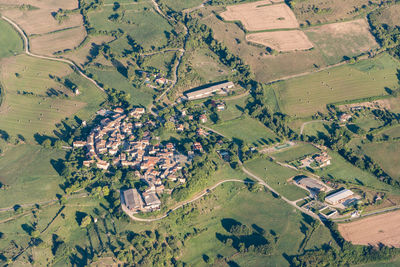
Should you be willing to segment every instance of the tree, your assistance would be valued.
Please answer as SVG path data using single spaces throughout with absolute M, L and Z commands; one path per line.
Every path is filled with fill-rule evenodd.
M 51 140 L 49 139 L 47 139 L 42 142 L 42 146 L 46 148 L 50 148 L 51 146 Z
M 91 216 L 90 215 L 86 215 L 81 221 L 80 223 L 80 227 L 85 228 L 91 224 L 92 220 Z

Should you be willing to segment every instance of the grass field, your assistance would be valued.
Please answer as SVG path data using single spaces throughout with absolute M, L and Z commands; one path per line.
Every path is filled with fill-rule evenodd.
M 205 83 L 210 83 L 218 81 L 222 81 L 228 78 L 230 71 L 227 67 L 220 63 L 216 55 L 207 49 L 195 49 L 192 53 L 189 59 L 190 63 Z
M 215 125 L 212 125 L 211 128 L 221 133 L 229 138 L 237 139 L 240 141 L 256 146 L 264 145 L 273 143 L 277 141 L 278 137 L 269 129 L 256 120 L 249 117 L 245 115 L 241 117 L 233 120 L 225 121 Z
M 89 67 L 87 72 L 94 74 L 99 82 L 111 88 L 115 88 L 115 89 L 124 91 L 130 94 L 130 103 L 137 105 L 143 105 L 145 106 L 151 103 L 154 94 L 154 90 L 148 87 L 138 88 L 134 88 L 130 82 L 122 75 L 118 71 L 111 67 L 109 70 L 103 70 L 93 67 Z
M 305 125 L 303 132 L 304 135 L 312 136 L 316 136 L 318 137 L 323 135 L 328 136 L 329 136 L 329 133 L 327 129 L 328 128 L 330 127 L 330 123 L 328 122 L 315 122 L 313 123 L 312 123 Z
M 374 143 L 364 144 L 362 147 L 363 151 L 376 162 L 381 166 L 383 170 L 389 174 L 392 178 L 396 179 L 400 179 L 400 143 L 396 142 L 387 142 L 383 143 Z
M 164 5 L 166 5 L 170 8 L 176 11 L 181 11 L 185 9 L 192 8 L 198 6 L 204 2 L 204 0 L 187 0 L 183 1 L 169 0 L 163 0 L 159 2 L 166 4 Z
M 132 37 L 133 39 L 147 50 L 155 48 L 161 47 L 167 43 L 166 32 L 172 31 L 172 26 L 170 26 L 166 20 L 154 11 L 152 3 L 149 1 L 141 1 L 137 4 L 131 5 L 122 5 L 115 13 L 113 10 L 113 6 L 105 6 L 99 11 L 93 11 L 89 13 L 89 19 L 91 26 L 99 30 L 111 31 L 119 28 Z M 121 19 L 120 21 L 112 21 L 107 18 L 114 14 L 118 14 Z M 125 43 L 121 42 L 120 45 L 127 46 L 127 39 Z
M 325 177 L 332 177 L 336 179 L 340 179 L 353 184 L 370 187 L 378 190 L 391 191 L 398 194 L 392 187 L 380 181 L 374 176 L 368 172 L 362 170 L 354 166 L 349 163 L 338 154 L 330 150 L 329 154 L 332 158 L 331 161 L 331 165 L 316 171 L 317 175 Z
M 55 198 L 56 194 L 62 191 L 59 186 L 63 180 L 58 174 L 50 162 L 55 161 L 65 156 L 65 151 L 50 150 L 34 145 L 18 145 L 7 150 L 6 155 L 0 158 L 0 182 L 10 186 L 8 190 L 0 190 L 0 208 L 11 207 L 17 204 L 37 203 Z
M 330 65 L 341 61 L 345 55 L 350 58 L 361 54 L 370 50 L 379 47 L 369 30 L 368 22 L 364 19 L 359 19 L 357 20 L 324 25 L 306 29 L 305 32 L 312 43 L 321 51 L 326 63 Z
M 319 111 L 324 113 L 327 104 L 340 101 L 356 99 L 380 95 L 385 95 L 385 87 L 392 88 L 396 88 L 398 83 L 397 70 L 399 63 L 386 53 L 376 58 L 362 61 L 353 65 L 345 65 L 305 76 L 284 81 L 276 84 L 276 90 L 282 111 L 290 115 L 298 117 L 310 116 Z
M 288 179 L 300 174 L 294 170 L 286 167 L 281 166 L 275 163 L 268 160 L 262 158 L 258 158 L 245 163 L 245 167 L 250 171 L 256 175 L 264 179 L 271 187 L 284 196 L 290 200 L 296 200 L 305 197 L 309 193 L 295 185 L 288 182 Z
M 382 24 L 386 24 L 393 27 L 398 26 L 400 26 L 400 18 L 398 14 L 400 13 L 400 4 L 396 4 L 394 5 L 390 5 L 387 7 L 383 9 L 382 9 L 377 17 L 377 21 Z
M 383 125 L 384 123 L 371 114 L 367 115 L 361 115 L 360 117 L 356 118 L 353 119 L 354 124 L 363 129 L 367 132 L 374 129 L 378 128 L 378 127 Z
M 274 153 L 273 156 L 277 160 L 283 162 L 290 162 L 305 156 L 308 155 L 314 154 L 319 152 L 319 150 L 312 145 L 308 144 L 301 144 L 301 143 L 289 149 L 282 152 Z
M 79 115 L 82 119 L 87 119 L 97 110 L 99 105 L 104 99 L 104 95 L 92 84 L 82 77 L 77 74 L 73 73 L 69 66 L 65 64 L 57 62 L 33 58 L 25 55 L 21 55 L 16 57 L 8 59 L 2 67 L 1 80 L 5 90 L 5 94 L 0 111 L 1 115 L 0 120 L 1 129 L 6 131 L 11 135 L 21 134 L 29 141 L 31 141 L 35 133 L 53 135 L 52 131 L 55 124 L 64 118 L 75 114 Z M 70 90 L 59 84 L 50 78 L 49 74 L 61 77 L 67 76 L 77 85 L 80 92 L 80 96 L 75 96 Z M 47 92 L 52 89 L 63 93 L 61 96 L 47 96 Z M 23 94 L 24 91 L 28 93 Z
M 3 20 L 0 20 L 0 33 L 1 31 L 0 40 L 0 59 L 6 57 L 12 56 L 22 52 L 23 48 L 23 44 L 21 39 L 17 32 L 16 33 L 12 26 Z
M 187 226 L 196 225 L 207 229 L 202 234 L 188 241 L 183 252 L 182 260 L 191 266 L 204 266 L 204 262 L 201 254 L 205 254 L 211 258 L 215 258 L 218 253 L 224 256 L 232 255 L 235 251 L 225 246 L 216 239 L 216 233 L 227 234 L 220 222 L 222 219 L 232 218 L 246 225 L 255 225 L 261 227 L 267 232 L 273 232 L 280 236 L 276 249 L 271 256 L 259 256 L 251 254 L 239 255 L 231 259 L 240 266 L 263 266 L 267 261 L 269 266 L 289 266 L 289 263 L 284 259 L 283 252 L 290 255 L 295 254 L 305 236 L 300 229 L 302 225 L 308 228 L 309 226 L 302 215 L 282 201 L 274 198 L 268 193 L 263 192 L 253 193 L 249 193 L 248 191 L 235 189 L 238 185 L 233 186 L 229 184 L 217 189 L 214 194 L 217 199 L 212 206 L 217 205 L 212 212 L 198 216 L 189 222 Z M 312 243 L 318 246 L 332 239 L 327 231 L 324 227 L 321 231 L 325 238 L 320 240 L 313 239 Z M 205 207 L 211 204 L 209 200 L 205 200 L 198 204 Z
M 398 127 L 391 128 L 387 130 L 382 132 L 382 134 L 384 134 L 392 138 L 400 137 L 400 126 L 396 126 Z
M 303 1 L 296 1 L 296 4 L 292 8 L 295 14 L 301 25 L 305 26 L 331 22 L 347 20 L 361 15 L 366 11 L 370 10 L 375 7 L 373 5 L 381 2 L 377 0 L 368 1 L 370 0 L 360 0 L 356 1 L 340 0 L 329 1 L 321 0 L 305 0 Z

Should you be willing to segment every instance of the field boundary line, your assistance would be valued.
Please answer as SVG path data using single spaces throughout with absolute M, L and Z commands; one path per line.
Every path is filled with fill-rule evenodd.
M 73 61 L 66 59 L 62 58 L 52 57 L 35 54 L 30 52 L 30 45 L 29 40 L 26 34 L 20 26 L 10 19 L 2 15 L 1 18 L 3 19 L 13 26 L 21 36 L 24 42 L 24 49 L 26 54 L 33 57 L 49 60 L 61 62 L 65 63 L 69 65 L 74 69 L 83 77 L 93 84 L 100 90 L 105 93 L 105 90 L 93 79 L 87 76 Z

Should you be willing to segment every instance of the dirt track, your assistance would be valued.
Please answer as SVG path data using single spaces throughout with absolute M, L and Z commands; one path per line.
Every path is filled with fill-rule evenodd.
M 343 237 L 354 244 L 367 245 L 377 245 L 380 243 L 384 244 L 388 246 L 400 247 L 400 210 L 392 212 L 370 217 L 349 223 L 339 224 L 339 230 Z

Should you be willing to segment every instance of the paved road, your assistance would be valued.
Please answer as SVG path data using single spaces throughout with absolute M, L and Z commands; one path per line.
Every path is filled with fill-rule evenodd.
M 14 22 L 10 19 L 4 16 L 2 16 L 2 20 L 3 19 L 13 26 L 19 33 L 22 37 L 24 41 L 24 45 L 25 53 L 30 56 L 38 58 L 43 59 L 61 62 L 66 63 L 73 67 L 78 73 L 93 84 L 100 90 L 104 92 L 104 90 L 96 81 L 89 77 L 84 73 L 82 71 L 75 63 L 70 60 L 62 58 L 58 58 L 40 55 L 35 54 L 31 52 L 30 51 L 30 45 L 29 40 L 27 36 L 23 30 L 21 29 L 19 25 Z
M 212 186 L 204 190 L 198 195 L 191 199 L 178 204 L 178 205 L 171 209 L 163 215 L 159 217 L 155 218 L 142 218 L 134 216 L 125 206 L 126 205 L 121 205 L 122 208 L 125 213 L 132 219 L 136 221 L 147 222 L 152 222 L 161 220 L 167 217 L 171 212 L 183 207 L 184 206 L 200 199 L 207 194 L 208 194 L 217 187 L 222 184 L 229 182 L 251 183 L 253 183 L 247 181 L 236 179 L 227 179 L 229 180 L 224 180 L 219 182 Z

